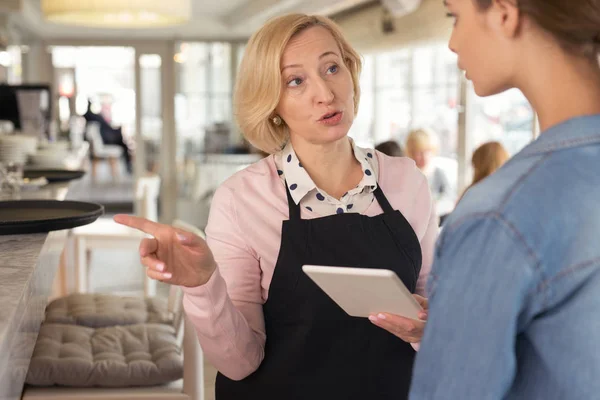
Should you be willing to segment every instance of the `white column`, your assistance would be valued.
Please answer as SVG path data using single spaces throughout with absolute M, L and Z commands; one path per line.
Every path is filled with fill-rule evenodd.
M 238 49 L 241 47 L 240 43 L 231 43 L 230 48 L 230 77 L 231 81 L 230 92 L 232 99 L 233 96 L 237 74 L 238 67 L 237 58 Z M 229 119 L 231 122 L 230 143 L 240 143 L 242 138 L 241 132 L 239 130 L 235 121 L 233 110 L 233 101 L 230 110 L 230 114 Z
M 177 139 L 175 117 L 175 100 L 176 88 L 175 65 L 173 56 L 175 53 L 175 41 L 169 41 L 161 55 L 163 59 L 162 64 L 162 105 L 163 131 L 161 147 L 161 166 L 162 188 L 160 193 L 161 207 L 161 212 L 160 221 L 169 224 L 175 219 L 177 210 L 178 190 L 177 161 Z
M 377 54 L 373 54 L 373 78 L 372 82 L 373 94 L 373 98 L 372 117 L 370 125 L 371 136 L 374 144 L 375 145 L 382 140 L 379 134 L 382 130 L 381 123 L 381 118 L 378 118 L 379 114 L 379 110 L 381 106 L 380 99 L 378 95 L 379 89 L 379 80 L 377 72 L 378 64 L 380 59 Z
M 44 84 L 53 84 L 53 71 L 52 56 L 45 42 L 38 40 L 28 43 L 29 50 L 23 57 L 23 78 L 24 83 L 33 84 L 43 83 Z
M 135 78 L 135 107 L 136 111 L 135 124 L 135 144 L 136 142 L 134 161 L 134 190 L 140 177 L 144 175 L 146 171 L 146 160 L 145 149 L 142 132 L 142 103 L 143 89 L 141 86 L 141 72 L 140 59 L 141 53 L 136 47 L 135 52 L 135 61 L 134 66 L 135 70 L 134 74 Z M 138 201 L 134 201 L 134 215 L 141 215 L 140 204 Z

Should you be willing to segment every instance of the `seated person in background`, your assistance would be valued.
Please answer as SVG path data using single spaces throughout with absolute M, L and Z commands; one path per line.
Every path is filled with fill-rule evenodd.
M 88 100 L 88 105 L 86 113 L 83 116 L 87 122 L 98 122 L 100 125 L 100 133 L 104 144 L 109 145 L 117 145 L 123 147 L 123 154 L 127 172 L 132 173 L 132 164 L 129 146 L 125 142 L 123 136 L 121 127 L 117 128 L 113 128 L 103 116 L 92 111 L 92 102 Z
M 397 141 L 393 140 L 389 140 L 376 145 L 375 149 L 389 156 L 396 157 L 404 157 L 404 152 L 401 146 Z
M 418 129 L 410 132 L 406 140 L 406 155 L 414 160 L 418 168 L 426 175 L 433 198 L 436 203 L 436 208 L 439 217 L 449 212 L 454 208 L 455 200 L 455 194 L 446 173 L 440 168 L 433 165 L 432 160 L 437 152 L 436 142 L 434 133 L 425 129 Z
M 494 141 L 485 143 L 477 148 L 472 155 L 473 177 L 473 182 L 464 190 L 463 195 L 469 189 L 476 184 L 490 175 L 503 165 L 510 157 L 509 153 L 506 150 L 501 143 Z

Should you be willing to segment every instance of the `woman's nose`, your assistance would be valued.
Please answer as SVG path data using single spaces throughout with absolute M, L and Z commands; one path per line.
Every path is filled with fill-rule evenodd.
M 330 104 L 333 100 L 335 96 L 329 82 L 321 78 L 316 80 L 315 99 L 318 103 L 323 104 Z

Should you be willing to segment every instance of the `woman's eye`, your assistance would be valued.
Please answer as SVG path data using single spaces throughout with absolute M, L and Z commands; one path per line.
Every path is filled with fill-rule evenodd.
M 329 67 L 327 71 L 332 74 L 336 73 L 337 72 L 339 67 L 337 65 L 333 65 Z
M 302 83 L 302 79 L 300 78 L 294 78 L 290 80 L 289 80 L 287 84 L 290 87 L 294 87 L 298 86 Z

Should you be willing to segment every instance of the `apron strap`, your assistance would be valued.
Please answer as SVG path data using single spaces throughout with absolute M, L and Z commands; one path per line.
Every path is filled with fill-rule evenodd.
M 377 187 L 374 192 L 375 198 L 376 198 L 384 213 L 390 213 L 395 212 L 393 208 L 390 204 L 382 190 L 380 185 L 378 183 Z
M 300 210 L 300 206 L 295 203 L 292 197 L 288 187 L 287 181 L 284 182 L 287 196 L 289 212 L 289 219 L 292 220 L 300 220 L 301 218 Z

